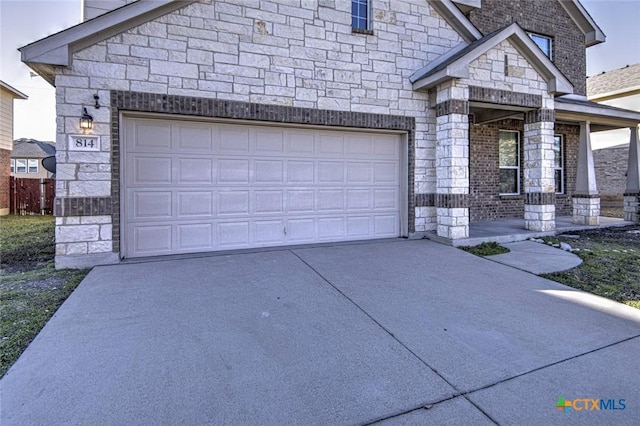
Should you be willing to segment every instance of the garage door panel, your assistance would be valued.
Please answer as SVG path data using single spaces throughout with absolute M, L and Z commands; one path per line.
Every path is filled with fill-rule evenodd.
M 235 183 L 248 184 L 250 175 L 250 160 L 228 159 L 219 159 L 218 164 L 219 176 L 218 183 Z
M 194 124 L 176 124 L 173 126 L 174 138 L 174 142 L 173 149 L 180 151 L 211 152 L 214 150 L 214 143 L 211 126 L 207 124 Z
M 125 119 L 124 153 L 123 230 L 125 257 L 133 257 L 309 243 L 399 236 L 402 213 L 401 145 L 399 136 L 345 131 L 258 126 L 239 124 L 203 123 L 174 120 Z
M 315 238 L 315 220 L 312 218 L 304 218 L 300 219 L 291 219 L 287 221 L 287 233 L 288 241 L 295 243 L 312 242 Z
M 218 207 L 217 211 L 219 216 L 236 215 L 248 215 L 250 212 L 249 207 L 250 191 L 246 190 L 241 191 L 234 191 L 218 192 Z
M 254 190 L 254 213 L 259 214 L 283 214 L 283 192 L 279 190 Z
M 196 216 L 203 217 L 214 217 L 213 204 L 213 193 L 210 191 L 180 191 L 178 194 L 178 210 L 177 217 L 192 217 Z
M 303 184 L 305 183 L 310 184 L 314 183 L 315 169 L 315 163 L 312 161 L 287 161 L 287 182 L 297 184 Z
M 219 132 L 219 150 L 221 153 L 225 153 L 250 154 L 250 149 L 249 131 L 248 126 L 226 125 L 221 125 Z
M 203 184 L 212 184 L 214 175 L 213 164 L 213 159 L 189 158 L 178 158 L 177 161 L 178 168 L 177 179 L 177 183 L 182 185 Z
M 318 203 L 317 207 L 318 211 L 340 211 L 344 210 L 344 205 L 345 191 L 341 189 L 319 189 L 318 192 Z
M 283 172 L 283 160 L 255 160 L 255 171 L 254 175 L 256 184 L 262 184 L 266 183 L 270 184 L 275 183 L 283 183 L 284 179 Z
M 278 245 L 284 243 L 284 220 L 255 220 L 253 224 L 253 233 L 255 242 L 260 245 Z
M 316 197 L 315 191 L 311 190 L 287 190 L 286 209 L 286 213 L 313 213 L 315 210 L 314 202 Z
M 133 229 L 135 252 L 141 255 L 147 255 L 148 256 L 169 253 L 172 249 L 172 225 L 157 225 L 155 226 L 135 226 Z
M 132 167 L 130 176 L 132 180 L 130 183 L 134 185 L 155 184 L 171 184 L 172 180 L 172 158 L 151 156 L 135 155 L 132 159 Z
M 194 224 L 184 224 L 176 225 L 176 231 L 177 235 L 175 248 L 177 251 L 192 250 L 196 249 L 201 250 L 211 249 L 213 246 L 213 225 L 209 223 L 198 223 Z
M 374 235 L 381 238 L 385 237 L 389 237 L 397 235 L 397 229 L 398 215 L 393 214 L 391 215 L 376 215 L 373 220 L 374 231 Z
M 344 180 L 344 162 L 336 162 L 320 161 L 318 164 L 318 183 L 342 183 Z
M 159 191 L 137 190 L 130 190 L 132 194 L 131 198 L 133 202 L 129 205 L 132 211 L 129 217 L 133 220 L 168 219 L 172 219 L 172 209 L 173 195 L 172 191 Z
M 219 223 L 217 232 L 218 240 L 218 246 L 224 249 L 249 247 L 249 221 L 239 221 L 237 222 L 227 222 Z
M 281 156 L 284 152 L 284 144 L 283 131 L 280 129 L 264 129 L 258 128 L 253 132 L 255 144 L 255 153 L 259 155 L 274 155 Z

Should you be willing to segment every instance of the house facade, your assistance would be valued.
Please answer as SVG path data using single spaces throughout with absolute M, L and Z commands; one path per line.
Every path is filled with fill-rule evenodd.
M 14 99 L 27 99 L 26 95 L 4 82 L 0 81 L 0 216 L 9 215 L 10 193 L 11 157 L 13 146 L 13 106 Z
M 573 215 L 576 223 L 597 224 L 599 207 L 590 142 L 591 129 L 636 127 L 640 113 L 593 104 L 585 99 L 585 48 L 603 41 L 605 36 L 577 1 L 431 1 L 427 0 L 287 1 L 167 1 L 131 3 L 21 49 L 23 61 L 56 87 L 58 125 L 56 203 L 56 266 L 77 267 L 117 262 L 125 258 L 231 249 L 378 238 L 435 236 L 452 241 L 469 238 L 469 221 L 521 217 L 530 230 L 553 231 L 556 215 Z M 637 211 L 637 195 L 629 195 L 629 210 Z
M 11 176 L 20 178 L 37 179 L 43 179 L 50 178 L 54 175 L 42 166 L 42 160 L 56 155 L 55 143 L 40 141 L 32 139 L 21 138 L 13 141 L 13 150 L 11 156 Z

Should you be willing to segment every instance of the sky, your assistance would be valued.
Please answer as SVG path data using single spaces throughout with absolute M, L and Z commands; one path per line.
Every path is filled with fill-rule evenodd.
M 0 80 L 27 94 L 29 100 L 15 100 L 14 138 L 31 138 L 41 140 L 55 141 L 55 90 L 39 76 L 31 76 L 29 67 L 21 63 L 18 48 L 81 22 L 81 0 L 0 0 Z M 590 75 L 640 62 L 640 0 L 581 0 L 583 5 L 607 36 L 607 42 L 587 49 L 587 73 Z

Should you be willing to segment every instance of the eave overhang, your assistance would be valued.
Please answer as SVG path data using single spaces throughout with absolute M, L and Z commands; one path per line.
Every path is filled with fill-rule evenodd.
M 571 83 L 544 53 L 540 50 L 526 33 L 516 22 L 503 29 L 490 34 L 466 46 L 459 46 L 410 76 L 410 80 L 414 90 L 427 90 L 449 79 L 456 78 L 467 78 L 469 74 L 469 64 L 502 42 L 508 40 L 537 72 L 547 81 L 549 94 L 573 94 L 573 87 Z
M 604 33 L 578 0 L 559 0 L 561 5 L 583 33 L 585 37 L 585 43 L 587 47 L 589 47 L 606 41 L 606 37 Z
M 55 67 L 61 66 L 65 67 L 70 66 L 73 53 L 156 18 L 162 16 L 196 1 L 197 0 L 156 0 L 152 1 L 136 1 L 77 25 L 17 49 L 21 52 L 21 60 L 49 83 L 55 86 Z
M 555 110 L 556 120 L 561 121 L 570 121 L 575 122 L 590 121 L 600 130 L 607 130 L 617 128 L 633 127 L 640 125 L 640 112 L 619 108 L 588 101 L 586 97 L 580 96 L 570 95 L 555 98 L 554 106 Z
M 482 38 L 482 34 L 463 13 L 451 0 L 428 0 L 430 5 L 441 15 L 466 42 L 470 43 L 479 39 Z

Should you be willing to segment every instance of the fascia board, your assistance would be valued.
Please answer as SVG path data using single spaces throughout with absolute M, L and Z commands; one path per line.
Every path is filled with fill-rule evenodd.
M 482 38 L 482 34 L 460 10 L 457 6 L 455 6 L 451 0 L 429 0 L 430 5 L 435 8 L 454 29 L 457 32 L 468 42 L 472 42 Z

